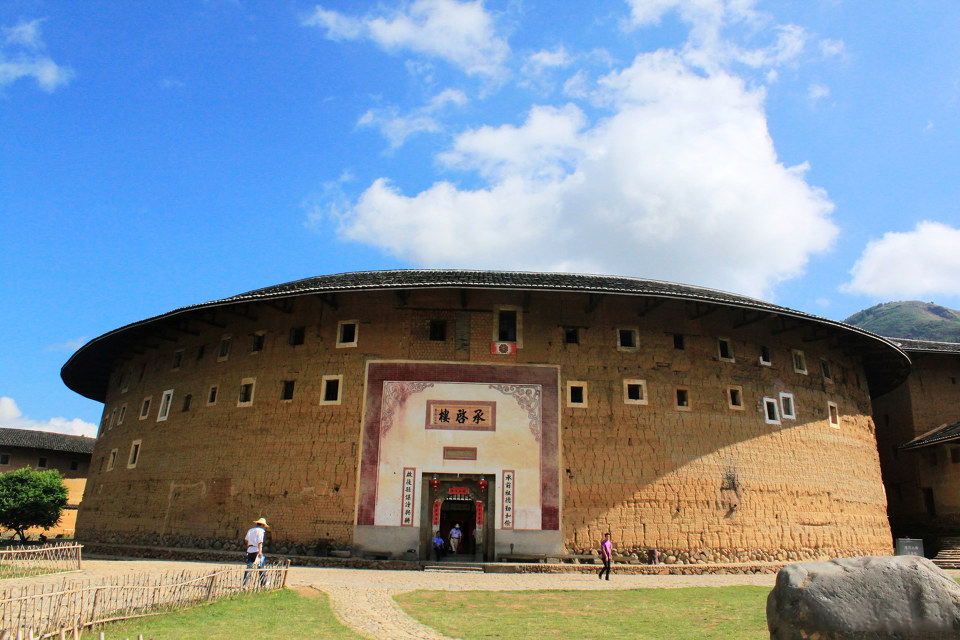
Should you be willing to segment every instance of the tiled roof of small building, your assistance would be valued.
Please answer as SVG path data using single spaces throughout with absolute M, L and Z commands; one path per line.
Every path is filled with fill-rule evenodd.
M 745 296 L 707 288 L 654 280 L 618 276 L 506 271 L 454 270 L 389 270 L 346 273 L 314 277 L 255 290 L 218 300 L 187 306 L 119 328 L 92 340 L 74 354 L 61 370 L 61 377 L 70 389 L 92 399 L 104 402 L 111 361 L 136 341 L 139 333 L 155 331 L 166 321 L 168 329 L 175 330 L 175 323 L 186 319 L 189 314 L 260 301 L 280 300 L 299 296 L 331 294 L 341 292 L 432 289 L 496 289 L 522 291 L 581 292 L 587 294 L 606 294 L 680 300 L 738 308 L 750 312 L 809 322 L 832 329 L 857 344 L 856 350 L 870 354 L 876 373 L 871 390 L 887 391 L 904 379 L 909 366 L 909 357 L 889 340 L 866 330 Z
M 945 443 L 960 440 L 960 422 L 956 422 L 952 424 L 943 425 L 920 436 L 899 447 L 904 450 L 911 450 Z
M 887 339 L 901 347 L 900 348 L 906 352 L 941 353 L 947 354 L 952 353 L 960 354 L 960 343 L 952 342 L 942 342 L 889 337 Z
M 92 454 L 96 438 L 41 431 L 0 427 L 0 447 L 15 447 L 37 449 L 70 453 L 87 454 Z

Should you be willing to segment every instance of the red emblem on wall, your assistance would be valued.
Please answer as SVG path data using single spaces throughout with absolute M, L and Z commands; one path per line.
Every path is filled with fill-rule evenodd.
M 514 342 L 491 342 L 491 353 L 495 355 L 505 355 L 516 354 L 517 348 L 517 344 Z

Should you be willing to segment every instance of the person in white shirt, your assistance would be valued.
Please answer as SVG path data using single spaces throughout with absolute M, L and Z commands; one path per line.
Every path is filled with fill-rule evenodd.
M 246 565 L 248 571 L 244 573 L 243 586 L 245 587 L 249 577 L 249 571 L 255 567 L 262 567 L 263 563 L 263 544 L 265 536 L 265 530 L 269 527 L 264 517 L 254 521 L 254 526 L 247 531 L 245 538 L 247 544 Z
M 449 543 L 453 554 L 457 554 L 459 545 L 463 534 L 459 524 L 456 524 L 453 529 L 450 530 L 449 537 Z

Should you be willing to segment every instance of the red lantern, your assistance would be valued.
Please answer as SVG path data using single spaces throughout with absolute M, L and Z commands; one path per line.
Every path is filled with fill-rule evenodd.
M 486 480 L 482 475 L 481 478 L 478 483 L 479 488 L 482 494 L 486 492 L 488 486 L 488 482 Z
M 438 490 L 440 482 L 437 476 L 435 474 L 430 481 L 430 485 L 434 492 Z

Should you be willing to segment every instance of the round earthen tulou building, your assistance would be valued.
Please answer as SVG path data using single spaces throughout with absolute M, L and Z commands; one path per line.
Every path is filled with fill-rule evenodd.
M 657 549 L 668 562 L 784 560 L 891 553 L 892 546 L 870 402 L 904 381 L 911 361 L 894 343 L 861 329 L 734 294 L 665 282 L 609 276 L 508 272 L 413 270 L 351 273 L 306 279 L 176 310 L 114 330 L 85 344 L 63 367 L 62 378 L 72 390 L 106 404 L 76 531 L 81 540 L 104 543 L 234 548 L 253 519 L 264 515 L 271 524 L 274 548 L 307 555 L 351 547 L 357 553 L 427 559 L 433 534 L 461 525 L 461 559 L 587 552 L 610 530 L 621 554 Z

